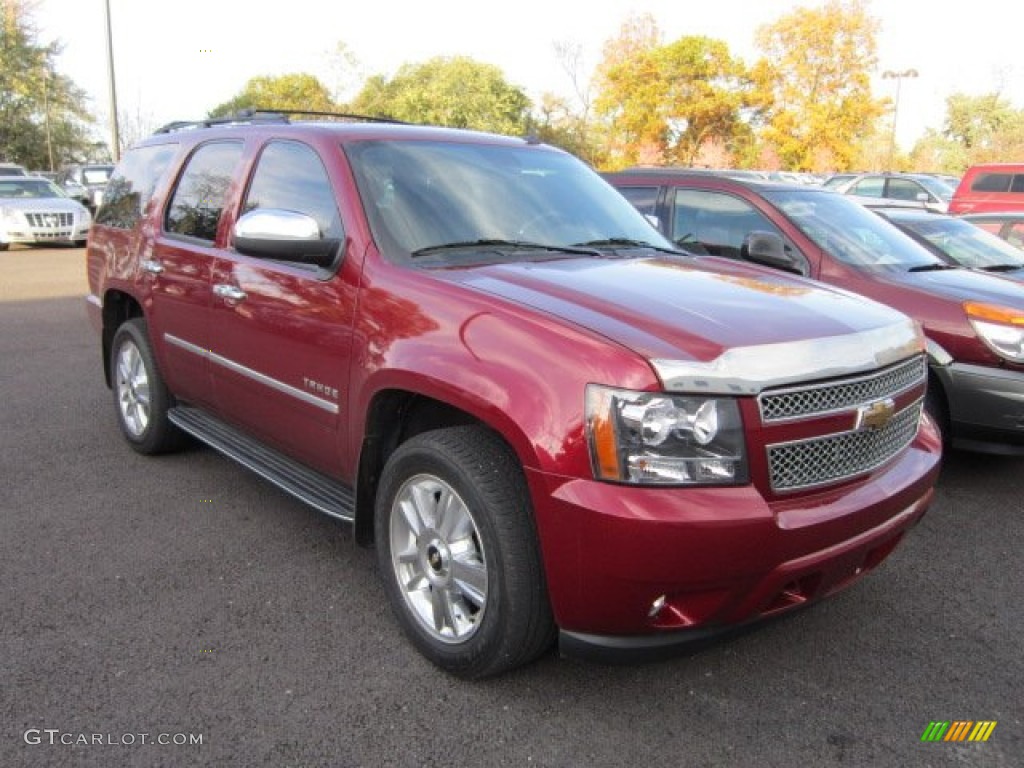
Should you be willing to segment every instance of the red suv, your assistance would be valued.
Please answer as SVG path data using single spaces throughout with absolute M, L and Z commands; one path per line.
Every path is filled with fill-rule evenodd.
M 661 232 L 684 247 L 720 256 L 757 262 L 807 276 L 890 305 L 921 322 L 927 339 L 930 381 L 927 407 L 954 446 L 998 453 L 1024 453 L 1024 285 L 1007 279 L 957 267 L 936 256 L 867 208 L 836 192 L 821 188 L 739 181 L 716 174 L 673 169 L 638 169 L 606 176 L 622 193 L 647 215 L 657 218 Z
M 949 213 L 954 214 L 1014 211 L 1024 211 L 1024 163 L 977 164 L 967 170 L 956 189 L 949 205 Z
M 435 128 L 365 123 L 303 123 L 267 117 L 246 125 L 173 125 L 128 151 L 110 181 L 88 245 L 89 308 L 121 432 L 132 447 L 148 455 L 171 449 L 191 434 L 318 509 L 353 524 L 358 542 L 375 545 L 388 598 L 400 625 L 424 655 L 451 673 L 473 678 L 501 672 L 538 656 L 559 636 L 563 652 L 650 652 L 807 604 L 843 588 L 880 563 L 926 510 L 940 463 L 940 440 L 922 410 L 926 376 L 922 339 L 913 321 L 888 307 L 754 265 L 690 257 L 676 250 L 606 182 L 570 154 L 526 140 Z

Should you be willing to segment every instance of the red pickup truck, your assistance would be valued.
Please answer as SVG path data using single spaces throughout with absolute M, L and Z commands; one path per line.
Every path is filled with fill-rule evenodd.
M 453 130 L 373 123 L 310 123 L 265 114 L 243 125 L 212 122 L 170 125 L 126 153 L 109 183 L 88 244 L 89 309 L 119 424 L 129 445 L 147 455 L 170 450 L 196 437 L 321 511 L 352 523 L 358 542 L 376 547 L 389 601 L 408 638 L 433 662 L 461 677 L 482 677 L 528 662 L 559 640 L 563 653 L 652 653 L 812 602 L 848 585 L 880 563 L 927 509 L 940 463 L 941 441 L 922 409 L 927 371 L 920 331 L 907 317 L 882 305 L 761 267 L 680 253 L 598 175 L 568 154 L 532 141 Z

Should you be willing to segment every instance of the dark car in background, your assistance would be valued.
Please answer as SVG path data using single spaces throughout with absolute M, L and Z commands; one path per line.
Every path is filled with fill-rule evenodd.
M 1004 212 L 969 213 L 960 215 L 960 218 L 997 236 L 1018 248 L 1024 248 L 1024 211 L 1008 211 Z
M 64 187 L 69 196 L 79 200 L 94 213 L 98 207 L 102 204 L 104 192 L 114 168 L 113 164 L 72 164 L 62 168 L 58 174 L 56 180 L 58 184 Z
M 824 188 L 753 182 L 675 169 L 638 169 L 604 175 L 670 239 L 687 250 L 764 264 L 817 279 L 893 306 L 921 322 L 927 338 L 930 378 L 927 407 L 953 447 L 998 453 L 1024 454 L 1024 285 L 1000 277 L 950 265 L 871 211 L 846 196 Z
M 968 222 L 956 217 L 914 209 L 881 207 L 874 209 L 877 213 L 931 251 L 950 263 L 972 269 L 995 273 L 1024 282 L 1024 252 L 996 236 Z

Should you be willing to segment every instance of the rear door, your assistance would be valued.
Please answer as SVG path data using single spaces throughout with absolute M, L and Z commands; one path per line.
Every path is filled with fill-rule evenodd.
M 162 215 L 160 230 L 149 247 L 140 255 L 140 268 L 151 284 L 147 312 L 150 334 L 156 345 L 165 378 L 171 390 L 182 400 L 198 404 L 210 404 L 212 397 L 208 358 L 210 346 L 211 276 L 217 249 L 221 216 L 233 182 L 238 174 L 243 154 L 243 142 L 239 140 L 215 140 L 198 145 L 186 162 Z

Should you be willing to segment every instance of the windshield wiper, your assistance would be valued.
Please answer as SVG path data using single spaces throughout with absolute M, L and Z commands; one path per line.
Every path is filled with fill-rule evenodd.
M 948 264 L 940 263 L 935 263 L 915 266 L 908 269 L 908 272 L 918 272 L 937 271 L 955 269 L 960 269 L 957 266 Z
M 1018 264 L 1007 263 L 1001 264 L 988 265 L 981 267 L 982 270 L 996 272 L 1009 272 L 1024 269 L 1024 264 Z
M 679 250 L 666 248 L 654 245 L 645 241 L 623 238 L 607 238 L 578 243 L 573 246 L 596 248 L 645 248 L 667 253 L 680 254 Z
M 458 241 L 428 246 L 413 251 L 410 255 L 414 258 L 432 254 L 438 252 L 449 250 L 493 247 L 498 249 L 519 250 L 541 250 L 578 255 L 595 256 L 601 256 L 597 251 L 580 247 L 563 246 L 525 241 L 497 239 L 479 239 L 477 240 Z

